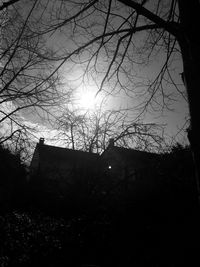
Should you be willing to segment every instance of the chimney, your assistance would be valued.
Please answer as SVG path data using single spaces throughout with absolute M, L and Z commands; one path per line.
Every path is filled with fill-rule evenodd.
M 39 145 L 43 145 L 44 143 L 45 138 L 44 140 L 44 138 L 40 138 L 39 141 Z
M 110 138 L 109 140 L 109 144 L 108 146 L 109 148 L 112 147 L 110 148 L 114 147 L 114 138 Z

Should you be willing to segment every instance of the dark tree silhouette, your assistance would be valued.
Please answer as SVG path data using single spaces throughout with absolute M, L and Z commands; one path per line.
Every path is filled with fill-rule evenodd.
M 26 191 L 26 170 L 20 159 L 20 155 L 11 153 L 9 150 L 1 146 L 0 147 L 0 190 L 1 194 L 0 199 L 0 212 L 4 212 L 10 210 L 8 209 L 17 208 L 23 208 L 26 202 L 26 197 L 25 199 Z
M 199 24 L 200 5 L 199 1 L 192 1 L 188 6 L 188 1 L 183 0 L 173 1 L 168 1 L 168 12 L 166 13 L 166 17 L 160 17 L 158 12 L 157 14 L 151 12 L 142 5 L 146 3 L 151 1 L 143 1 L 143 4 L 140 4 L 135 1 L 123 0 L 118 1 L 134 9 L 138 15 L 144 16 L 144 17 L 153 22 L 155 27 L 163 28 L 163 33 L 166 32 L 168 33 L 168 39 L 165 41 L 170 45 L 171 40 L 170 39 L 172 35 L 174 38 L 174 42 L 177 41 L 180 47 L 183 62 L 184 78 L 186 88 L 188 97 L 190 114 L 190 120 L 191 122 L 189 132 L 189 139 L 194 155 L 196 166 L 198 178 L 199 180 L 200 170 L 200 157 L 199 153 L 200 150 L 198 137 L 199 135 L 199 124 L 198 107 L 199 103 L 198 98 L 198 89 L 197 89 L 199 85 L 198 72 L 200 65 L 200 42 L 196 30 Z M 162 1 L 159 1 L 157 7 L 159 11 L 159 4 L 160 6 Z M 148 29 L 148 24 L 146 24 L 146 28 Z M 175 48 L 172 45 L 171 49 Z M 174 50 L 169 50 L 170 53 Z
M 79 110 L 69 111 L 71 110 L 66 110 L 57 120 L 55 127 L 59 130 L 59 134 L 57 135 L 57 139 L 62 140 L 66 147 L 90 152 L 101 153 L 107 148 L 110 139 L 112 138 L 116 145 L 129 148 L 133 148 L 141 150 L 161 152 L 167 147 L 163 135 L 163 126 L 152 123 L 144 123 L 139 120 L 134 121 L 129 118 L 127 111 L 119 110 L 109 110 L 105 111 L 98 109 L 99 110 L 86 112 L 83 114 L 79 114 Z
M 16 1 L 5 1 L 0 7 L 0 29 L 1 33 L 0 52 L 0 130 L 0 144 L 7 142 L 14 143 L 14 147 L 25 146 L 27 140 L 34 136 L 34 126 L 30 124 L 26 124 L 25 114 L 29 113 L 29 116 L 33 116 L 43 117 L 52 116 L 53 112 L 49 112 L 60 103 L 61 95 L 64 96 L 61 92 L 61 86 L 57 91 L 57 85 L 61 83 L 57 72 L 51 75 L 51 73 L 54 68 L 54 64 L 40 56 L 42 52 L 47 54 L 52 52 L 44 46 L 46 40 L 41 36 L 35 36 L 34 32 L 38 30 L 38 26 L 35 20 L 35 12 L 37 12 L 37 1 L 33 1 L 27 6 L 26 13 L 19 13 L 15 5 L 18 2 L 20 5 L 21 1 Z

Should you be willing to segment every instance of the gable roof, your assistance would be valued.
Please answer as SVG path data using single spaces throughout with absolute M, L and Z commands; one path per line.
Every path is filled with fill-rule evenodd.
M 59 147 L 43 144 L 37 144 L 36 148 L 37 149 L 40 157 L 44 157 L 48 159 L 54 158 L 56 161 L 61 160 L 71 160 L 69 161 L 78 160 L 94 160 L 99 158 L 99 155 L 94 153 L 87 152 L 79 150 L 75 150 L 66 148 Z
M 44 140 L 43 143 L 40 138 L 40 141 L 36 146 L 31 162 L 30 167 L 30 173 L 34 175 L 37 171 L 55 169 L 55 167 L 60 170 L 64 168 L 74 167 L 75 166 L 86 169 L 90 167 L 94 168 L 97 164 L 97 160 L 99 159 L 99 155 L 94 153 L 84 152 L 85 151 L 76 150 L 65 148 L 53 146 L 44 144 Z
M 124 162 L 130 163 L 135 162 L 140 162 L 147 163 L 159 158 L 160 156 L 159 154 L 127 148 L 110 145 L 108 147 L 101 155 L 94 153 L 60 147 L 53 146 L 44 144 L 44 140 L 40 140 L 40 141 L 36 146 L 30 167 L 36 169 L 39 163 L 44 163 L 50 165 L 58 165 L 66 163 L 77 164 L 81 166 L 92 166 L 95 162 L 99 164 L 104 162 L 108 158 L 116 159 L 116 157 Z
M 115 146 L 108 146 L 108 148 L 101 154 L 102 158 L 103 159 L 107 161 L 108 160 L 119 162 L 117 164 L 123 165 L 126 164 L 133 166 L 133 162 L 135 166 L 135 163 L 138 167 L 141 166 L 147 165 L 146 166 L 158 160 L 156 159 L 159 159 L 160 155 L 156 153 L 154 153 L 127 148 Z
M 123 157 L 128 159 L 129 158 L 137 156 L 137 157 L 148 158 L 152 157 L 153 158 L 158 156 L 159 154 L 154 153 L 150 152 L 142 151 L 129 148 L 120 147 L 116 146 L 114 146 L 110 148 L 107 149 L 113 149 L 114 152 L 118 153 L 123 156 Z

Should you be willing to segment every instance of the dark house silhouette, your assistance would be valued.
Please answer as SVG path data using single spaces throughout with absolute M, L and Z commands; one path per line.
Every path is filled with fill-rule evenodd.
M 113 140 L 111 140 L 108 147 L 101 155 L 102 160 L 103 160 L 114 177 L 122 180 L 127 178 L 134 181 L 136 177 L 142 175 L 142 174 L 145 170 L 143 169 L 147 169 L 153 165 L 159 160 L 160 156 L 159 154 L 142 151 L 126 148 L 115 146 Z
M 79 196 L 86 191 L 88 186 L 88 182 L 94 177 L 97 172 L 97 168 L 99 160 L 99 155 L 97 154 L 70 149 L 52 146 L 44 144 L 44 139 L 41 137 L 39 143 L 37 143 L 33 156 L 30 167 L 30 183 L 32 188 L 34 192 L 34 197 L 39 196 L 49 201 L 49 197 L 53 199 L 63 199 L 67 196 L 71 196 L 76 193 L 77 195 L 77 190 L 79 190 Z M 76 188 L 78 184 L 79 189 Z
M 88 192 L 97 190 L 104 194 L 109 193 L 107 192 L 114 194 L 128 192 L 141 195 L 147 191 L 151 191 L 155 184 L 151 177 L 153 177 L 152 173 L 155 169 L 159 156 L 158 154 L 151 153 L 114 146 L 114 140 L 110 138 L 110 142 L 106 150 L 99 156 L 98 154 L 46 145 L 41 137 L 39 142 L 36 146 L 30 166 L 30 174 L 31 180 L 38 184 L 39 191 L 40 190 L 61 198 L 72 193 L 78 189 L 74 187 L 78 185 L 82 188 L 82 191 Z
M 83 175 L 94 169 L 96 163 L 99 158 L 98 154 L 75 150 L 48 145 L 44 144 L 44 139 L 41 137 L 39 142 L 36 146 L 31 163 L 30 168 L 31 172 L 31 176 L 38 174 L 46 177 L 47 175 L 49 179 L 55 179 L 58 177 L 63 176 L 70 181 L 72 177 L 72 172 L 77 174 L 77 176 L 79 171 Z
M 188 203 L 187 206 L 192 202 L 195 195 L 195 186 L 192 161 L 189 151 L 180 151 L 180 155 L 176 153 L 163 155 L 115 146 L 113 139 L 111 139 L 107 149 L 100 155 L 92 153 L 52 146 L 44 144 L 44 139 L 41 138 L 35 149 L 30 167 L 30 183 L 33 199 L 37 198 L 40 202 L 45 202 L 46 207 L 57 202 L 58 207 L 63 200 L 68 203 L 76 202 L 78 206 L 86 200 L 94 203 L 98 199 L 106 199 L 111 202 L 114 199 L 120 201 L 121 197 L 132 201 L 141 205 L 161 208 L 175 210 L 174 214 L 181 208 L 183 202 Z
M 101 155 L 94 153 L 87 152 L 52 146 L 44 144 L 44 139 L 40 138 L 39 142 L 36 146 L 32 159 L 30 167 L 30 172 L 31 176 L 37 175 L 48 176 L 49 179 L 56 179 L 59 177 L 64 177 L 70 181 L 74 176 L 78 175 L 78 173 L 82 176 L 86 175 L 91 172 L 97 170 L 97 166 L 104 172 L 107 170 L 112 176 L 115 180 L 122 180 L 127 179 L 134 181 L 138 177 L 142 175 L 146 170 L 154 165 L 160 157 L 158 154 L 115 146 L 113 138 L 111 139 L 107 148 Z
M 150 192 L 155 190 L 156 184 L 154 174 L 155 170 L 159 164 L 160 156 L 159 154 L 142 151 L 115 146 L 114 142 L 115 141 L 111 139 L 107 149 L 102 153 L 101 158 L 104 168 L 109 177 L 113 184 L 113 188 L 117 191 L 121 191 L 126 193 L 130 192 L 136 196 L 139 194 L 141 196 L 149 191 Z

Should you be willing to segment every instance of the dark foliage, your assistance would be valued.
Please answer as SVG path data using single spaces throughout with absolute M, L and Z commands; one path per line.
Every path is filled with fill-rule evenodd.
M 57 266 L 57 264 L 65 263 L 69 266 L 76 266 L 82 262 L 90 262 L 94 259 L 94 255 L 90 254 L 90 251 L 108 246 L 108 242 L 105 239 L 109 237 L 105 235 L 109 225 L 102 217 L 97 221 L 88 216 L 76 217 L 70 220 L 66 220 L 45 215 L 45 214 L 38 211 L 24 213 L 15 211 L 16 212 L 7 213 L 4 217 L 0 217 L 1 228 L 0 233 L 1 242 L 0 249 L 1 253 L 0 258 L 0 266 L 38 266 L 43 265 Z
M 13 208 L 27 205 L 26 204 L 26 185 L 27 187 L 26 180 L 26 171 L 25 167 L 21 162 L 20 157 L 17 153 L 17 155 L 12 154 L 9 150 L 4 148 L 0 145 L 0 212 L 5 212 Z
M 154 163 L 148 171 L 144 170 L 144 176 L 134 182 L 134 187 L 127 191 L 114 190 L 109 194 L 99 193 L 106 189 L 105 185 L 97 184 L 95 193 L 89 195 L 79 184 L 75 184 L 70 196 L 60 199 L 43 192 L 44 186 L 39 188 L 40 176 L 36 182 L 29 187 L 29 197 L 32 193 L 31 206 L 25 212 L 19 211 L 12 211 L 0 217 L 0 234 L 1 246 L 0 265 L 5 266 L 86 266 L 169 266 L 193 266 L 198 256 L 199 224 L 199 208 L 197 204 L 196 186 L 194 176 L 192 156 L 189 149 L 176 146 L 170 153 L 161 155 L 160 159 Z

